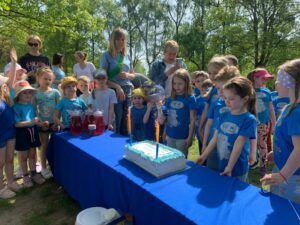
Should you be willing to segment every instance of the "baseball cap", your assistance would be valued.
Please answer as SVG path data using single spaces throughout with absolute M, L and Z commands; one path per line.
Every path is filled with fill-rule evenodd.
M 103 69 L 98 69 L 94 71 L 93 74 L 95 80 L 97 77 L 102 77 L 100 76 L 105 77 L 107 78 L 107 72 Z
M 273 75 L 272 75 L 266 70 L 261 70 L 257 72 L 252 75 L 257 78 L 259 77 L 263 77 L 267 79 L 273 79 L 274 78 Z

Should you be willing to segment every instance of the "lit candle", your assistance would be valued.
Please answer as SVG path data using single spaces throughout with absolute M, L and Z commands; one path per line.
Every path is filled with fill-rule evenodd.
M 157 120 L 155 120 L 155 124 L 156 136 L 156 158 L 158 158 L 159 150 L 159 144 L 160 130 L 160 126 Z
M 132 139 L 131 132 L 132 134 L 131 123 L 131 109 L 129 106 L 128 111 L 128 116 L 127 120 L 128 124 L 127 125 L 129 137 L 130 145 L 132 145 Z

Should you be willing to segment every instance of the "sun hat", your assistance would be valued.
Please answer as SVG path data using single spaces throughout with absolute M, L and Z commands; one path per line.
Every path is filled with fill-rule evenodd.
M 8 77 L 3 77 L 5 76 L 0 75 L 0 86 L 1 86 L 8 81 Z
M 28 81 L 24 80 L 20 81 L 19 81 L 14 84 L 14 88 L 15 96 L 14 98 L 16 99 L 21 92 L 27 90 L 31 90 L 35 91 L 35 89 L 30 85 Z
M 133 91 L 132 96 L 139 96 L 145 98 L 145 96 L 143 90 L 140 88 L 135 89 Z
M 68 76 L 64 78 L 63 78 L 61 82 L 61 88 L 64 89 L 65 89 L 66 86 L 72 83 L 75 83 L 77 85 L 78 82 L 76 78 L 72 76 Z
M 254 73 L 253 76 L 257 78 L 259 77 L 263 77 L 267 79 L 273 79 L 274 77 L 274 76 L 270 74 L 267 70 L 261 70 L 259 71 Z
M 4 74 L 8 74 L 11 68 L 11 62 L 7 64 L 6 65 L 4 69 Z M 16 64 L 16 71 L 21 70 L 23 70 L 24 74 L 25 72 L 26 74 L 27 70 L 23 68 L 17 63 Z
M 103 69 L 98 69 L 94 71 L 93 74 L 95 80 L 97 77 L 106 77 L 107 79 L 108 75 L 107 77 L 107 72 Z

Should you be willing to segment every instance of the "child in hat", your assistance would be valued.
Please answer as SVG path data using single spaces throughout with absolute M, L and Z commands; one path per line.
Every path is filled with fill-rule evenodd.
M 33 181 L 38 184 L 41 184 L 45 182 L 41 175 L 36 172 L 36 148 L 41 145 L 38 130 L 36 125 L 41 125 L 37 117 L 35 109 L 31 102 L 35 93 L 35 89 L 25 80 L 16 82 L 14 87 L 15 95 L 14 101 L 15 103 L 13 107 L 15 115 L 16 139 L 16 144 L 15 148 L 18 152 L 20 160 L 20 165 L 23 175 L 23 181 L 25 187 L 29 187 L 33 186 L 32 180 Z M 30 174 L 28 172 L 27 164 L 29 162 Z

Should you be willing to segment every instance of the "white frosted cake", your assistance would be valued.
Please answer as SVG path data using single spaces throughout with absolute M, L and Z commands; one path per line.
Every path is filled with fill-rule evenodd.
M 159 145 L 158 157 L 156 159 L 156 143 L 151 141 L 144 141 L 140 142 L 134 143 L 132 145 L 128 144 L 125 147 L 125 158 L 130 161 L 136 164 L 155 176 L 159 177 L 179 171 L 185 169 L 186 165 L 185 164 L 185 158 L 183 153 L 177 150 L 167 146 L 160 144 Z

